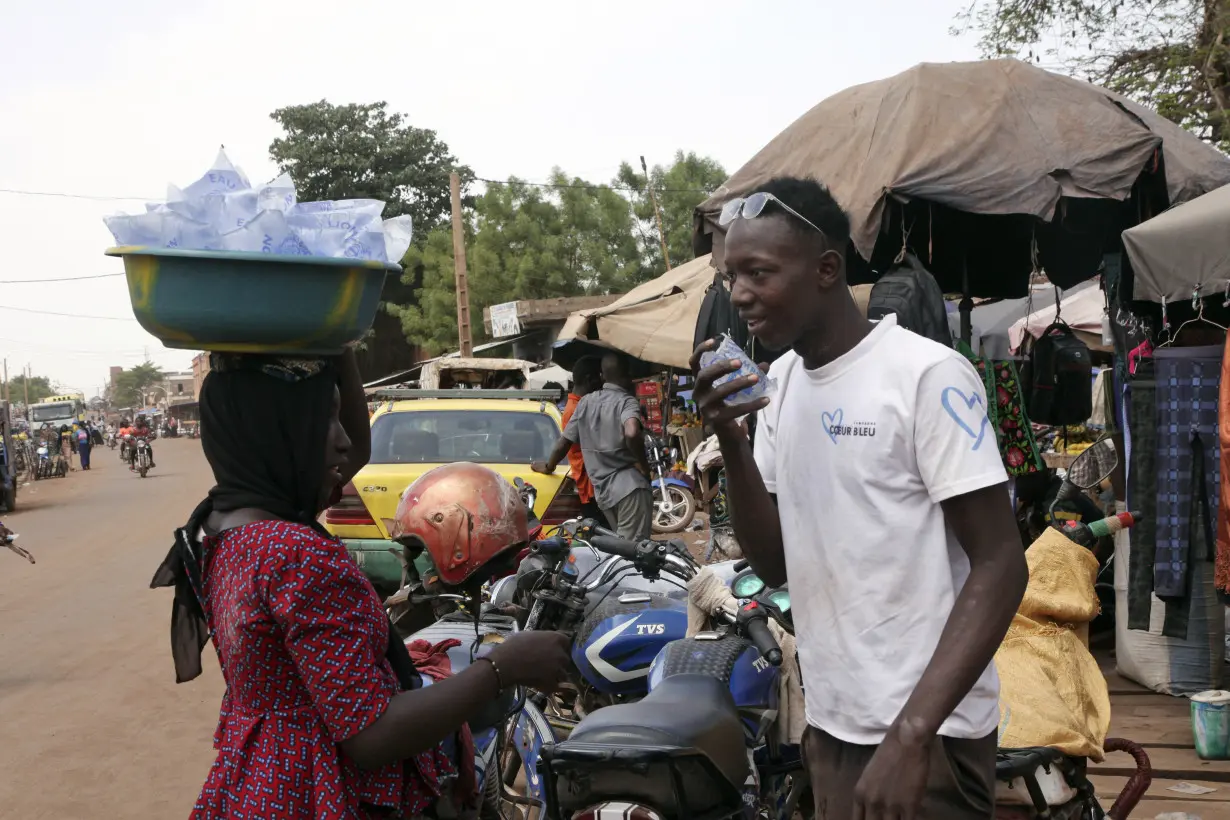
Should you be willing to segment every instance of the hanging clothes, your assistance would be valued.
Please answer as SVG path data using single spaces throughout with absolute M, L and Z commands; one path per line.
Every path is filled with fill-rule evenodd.
M 1216 483 L 1220 488 L 1219 505 L 1217 511 L 1217 522 L 1215 584 L 1216 588 L 1223 593 L 1230 594 L 1230 481 Z M 1229 334 L 1223 354 L 1218 406 L 1219 412 L 1220 476 L 1230 476 L 1230 336 Z
M 1157 550 L 1154 567 L 1154 593 L 1167 603 L 1164 636 L 1186 638 L 1193 562 L 1213 562 L 1216 544 L 1210 521 L 1215 520 L 1220 469 L 1218 414 L 1222 360 L 1222 347 L 1212 347 L 1160 348 L 1154 352 L 1158 382 L 1157 503 Z
M 1024 399 L 1019 376 L 1013 360 L 991 361 L 973 354 L 971 349 L 963 342 L 959 342 L 957 348 L 973 364 L 983 381 L 988 401 L 988 417 L 995 432 L 1002 460 L 1009 476 L 1015 477 L 1045 470 L 1045 464 L 1024 408 Z
M 1142 513 L 1135 526 L 1128 531 L 1130 554 L 1128 570 L 1128 629 L 1149 631 L 1150 627 L 1157 541 L 1157 523 L 1156 519 L 1158 478 L 1157 461 L 1158 420 L 1156 366 L 1152 358 L 1148 357 L 1141 360 L 1125 390 L 1125 413 L 1130 439 L 1127 495 L 1132 511 Z

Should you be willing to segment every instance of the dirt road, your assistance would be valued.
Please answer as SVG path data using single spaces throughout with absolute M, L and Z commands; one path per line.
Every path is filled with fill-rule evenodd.
M 129 473 L 111 450 L 96 450 L 93 470 L 26 486 L 19 492 L 18 512 L 3 518 L 38 561 L 33 566 L 6 550 L 0 556 L 0 807 L 0 815 L 24 820 L 81 818 L 186 819 L 213 758 L 212 737 L 223 687 L 212 647 L 206 646 L 203 677 L 176 686 L 169 648 L 170 590 L 149 590 L 149 580 L 171 543 L 171 534 L 212 483 L 198 440 L 158 440 L 156 469 L 144 481 Z

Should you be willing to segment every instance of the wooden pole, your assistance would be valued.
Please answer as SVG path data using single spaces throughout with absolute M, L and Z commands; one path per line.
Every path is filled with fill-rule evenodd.
M 657 202 L 650 175 L 647 168 L 645 157 L 642 155 L 640 159 L 643 171 L 645 175 L 647 188 L 654 211 L 658 228 L 661 248 L 667 271 L 672 268 L 671 262 L 667 248 L 661 213 Z
M 11 405 L 10 387 L 7 366 L 7 357 L 3 361 L 3 372 L 5 392 L 5 403 Z
M 28 364 L 25 369 L 25 377 L 23 380 L 25 409 L 27 421 L 29 421 L 29 390 L 28 390 L 30 378 L 30 368 Z
M 457 311 L 459 330 L 459 350 L 462 357 L 472 357 L 473 349 L 467 276 L 463 225 L 460 194 L 460 179 L 457 173 L 451 173 L 450 178 L 453 241 Z

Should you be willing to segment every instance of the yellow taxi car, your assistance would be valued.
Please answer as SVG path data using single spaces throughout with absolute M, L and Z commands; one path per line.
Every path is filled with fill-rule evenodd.
M 372 416 L 372 454 L 369 462 L 343 490 L 340 502 L 324 512 L 324 527 L 343 541 L 382 596 L 398 590 L 402 566 L 393 551 L 388 529 L 403 491 L 420 476 L 438 465 L 460 461 L 482 463 L 511 481 L 520 477 L 538 490 L 535 511 L 545 529 L 580 515 L 580 504 L 572 482 L 563 469 L 550 476 L 531 471 L 532 461 L 546 458 L 561 432 L 559 409 L 544 394 L 522 393 L 533 398 L 396 398 L 421 391 L 387 391 L 393 398 L 381 402 Z M 486 391 L 433 391 L 431 395 Z M 514 396 L 517 391 L 499 391 Z

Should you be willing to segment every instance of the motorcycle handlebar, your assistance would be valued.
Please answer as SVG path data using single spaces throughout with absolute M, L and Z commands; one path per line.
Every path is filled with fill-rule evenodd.
M 749 618 L 746 624 L 747 633 L 749 638 L 769 664 L 776 666 L 781 666 L 783 655 L 779 645 L 768 626 L 767 619 L 761 616 Z
M 623 539 L 608 531 L 598 528 L 595 535 L 590 537 L 589 542 L 592 546 L 601 551 L 610 554 L 629 559 L 636 559 L 638 555 L 638 545 L 634 542 Z

